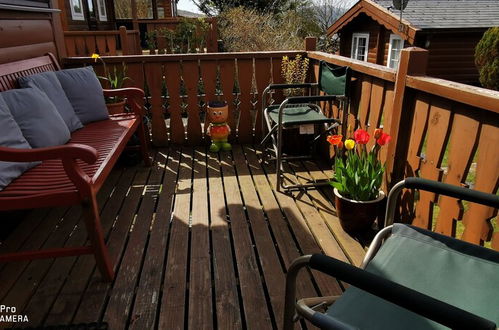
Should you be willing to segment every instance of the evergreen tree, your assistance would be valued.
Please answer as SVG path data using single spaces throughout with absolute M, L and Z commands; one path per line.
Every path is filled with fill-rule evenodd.
M 490 89 L 499 90 L 499 27 L 492 27 L 486 31 L 475 49 L 475 62 L 479 70 L 480 76 L 480 81 L 482 86 Z

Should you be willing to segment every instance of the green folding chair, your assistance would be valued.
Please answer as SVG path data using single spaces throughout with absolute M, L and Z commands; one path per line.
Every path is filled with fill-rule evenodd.
M 416 227 L 398 223 L 392 225 L 399 194 L 404 188 L 424 190 L 493 207 L 499 208 L 499 196 L 433 181 L 417 178 L 408 178 L 394 186 L 389 195 L 385 221 L 389 226 L 380 231 L 373 241 L 360 268 L 321 254 L 299 257 L 290 267 L 287 274 L 284 323 L 284 329 L 293 329 L 293 319 L 303 317 L 322 329 L 466 329 L 496 329 L 499 319 L 499 252 Z M 298 272 L 305 265 L 352 285 L 340 296 L 330 297 L 305 298 L 295 301 L 295 283 Z M 329 306 L 325 313 L 316 310 L 318 306 Z
M 324 115 L 321 108 L 314 102 L 339 100 L 343 108 L 347 108 L 348 95 L 351 72 L 350 67 L 339 67 L 321 61 L 320 66 L 318 83 L 282 84 L 271 84 L 264 90 L 262 98 L 263 119 L 262 124 L 264 130 L 266 125 L 268 132 L 260 144 L 265 147 L 269 143 L 270 147 L 264 153 L 268 152 L 273 153 L 275 158 L 269 158 L 276 160 L 277 182 L 276 186 L 278 191 L 282 189 L 288 190 L 312 187 L 319 185 L 327 184 L 327 182 L 314 182 L 303 184 L 296 183 L 288 185 L 284 185 L 282 162 L 287 160 L 308 159 L 312 158 L 317 142 L 341 124 L 339 118 L 329 118 Z M 283 130 L 307 124 L 324 124 L 324 130 L 313 137 L 309 155 L 297 156 L 291 156 L 283 153 Z M 316 87 L 326 95 L 300 96 L 288 97 L 278 105 L 267 105 L 267 95 L 273 90 L 293 88 L 304 88 L 310 91 Z

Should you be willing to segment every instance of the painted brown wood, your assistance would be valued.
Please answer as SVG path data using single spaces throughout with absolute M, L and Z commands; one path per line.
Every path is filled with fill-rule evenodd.
M 84 36 L 87 53 L 87 54 L 91 54 L 90 55 L 97 52 L 95 38 L 91 36 Z
M 367 129 L 369 110 L 371 95 L 372 83 L 372 79 L 368 76 L 363 76 L 361 84 L 362 86 L 361 94 L 360 98 L 358 111 L 357 118 L 358 119 L 360 128 Z
M 114 54 L 113 54 L 108 51 L 107 42 L 106 36 L 95 36 L 97 48 L 100 54 L 107 55 L 116 55 Z
M 86 322 L 92 322 L 96 315 L 101 315 L 104 309 L 104 304 L 107 297 L 108 290 L 111 288 L 110 284 L 102 281 L 99 275 L 95 270 L 95 261 L 91 258 L 85 256 L 79 258 L 70 275 L 71 281 L 66 282 L 45 321 L 46 324 L 54 325 L 73 322 L 77 323 Z M 144 168 L 138 171 L 133 180 L 133 184 L 129 189 L 117 216 L 110 213 L 110 217 L 102 217 L 106 219 L 105 224 L 108 240 L 107 239 L 111 259 L 117 271 L 117 261 L 121 259 L 124 249 L 130 227 L 134 219 L 143 190 L 143 186 L 147 180 L 149 174 L 149 170 Z M 73 292 L 79 292 L 81 295 L 75 296 Z M 116 227 L 111 227 L 116 219 Z
M 242 197 L 244 201 L 255 244 L 258 251 L 259 262 L 262 268 L 267 290 L 272 307 L 273 317 L 277 325 L 282 325 L 284 287 L 285 279 L 283 266 L 280 262 L 278 252 L 276 251 L 270 228 L 265 219 L 265 215 L 256 190 L 252 180 L 250 170 L 246 163 L 244 152 L 241 146 L 235 146 L 233 150 L 234 160 L 235 166 L 238 173 L 239 183 Z
M 488 124 L 482 124 L 481 129 L 478 147 L 478 153 L 475 184 L 474 189 L 490 193 L 496 193 L 499 185 L 499 174 L 497 170 L 499 167 L 499 155 L 497 152 L 497 146 L 499 143 L 498 127 L 494 125 Z M 465 227 L 462 239 L 472 243 L 479 244 L 483 241 L 489 240 L 491 235 L 491 227 L 487 220 L 491 218 L 497 214 L 497 210 L 474 203 L 470 203 L 469 208 L 465 214 L 463 220 Z
M 375 143 L 374 134 L 374 130 L 380 127 L 381 118 L 385 92 L 384 89 L 384 82 L 377 79 L 373 79 L 371 90 L 370 106 L 369 117 L 368 121 L 367 130 L 371 138 L 370 139 L 367 145 L 369 149 L 373 147 Z
M 217 70 L 218 68 L 217 62 L 212 60 L 207 61 L 200 61 L 200 70 L 205 92 L 205 101 L 207 105 L 209 102 L 217 100 L 216 91 Z M 204 123 L 202 123 L 203 127 L 203 133 L 205 133 L 208 127 L 209 121 L 206 114 Z M 205 105 L 204 110 L 206 113 L 207 109 Z
M 426 149 L 424 153 L 424 158 L 421 159 L 420 170 L 419 176 L 426 179 L 440 181 L 443 172 L 440 167 L 447 142 L 449 127 L 451 118 L 450 103 L 437 99 L 432 101 L 428 121 L 428 129 L 426 139 Z M 433 217 L 433 207 L 436 200 L 436 194 L 424 191 L 421 191 L 419 200 L 415 210 L 415 218 L 412 224 L 424 228 L 431 229 L 431 221 Z
M 206 160 L 206 148 L 199 147 L 194 150 L 194 173 L 193 182 L 191 226 L 191 237 L 190 241 L 191 245 L 189 280 L 189 292 L 188 325 L 190 329 L 213 329 L 213 317 L 212 294 L 211 285 L 212 281 L 210 241 L 209 206 L 208 195 L 208 184 Z
M 443 181 L 447 183 L 459 186 L 464 183 L 470 165 L 479 127 L 479 122 L 475 119 L 469 117 L 463 114 L 473 109 L 465 108 L 461 108 L 459 113 L 454 114 L 448 150 L 449 150 L 447 168 L 447 172 Z M 454 227 L 454 220 L 460 220 L 462 216 L 462 205 L 458 200 L 445 196 L 441 196 L 438 204 L 440 211 L 436 222 L 435 231 L 448 236 L 455 236 Z
M 168 138 L 164 115 L 163 114 L 163 108 L 161 90 L 163 79 L 163 69 L 161 63 L 152 64 L 148 63 L 144 65 L 145 74 L 151 97 L 152 129 L 152 140 L 154 145 L 159 146 L 164 146 L 168 144 Z
M 189 221 L 191 196 L 192 190 L 191 183 L 193 163 L 192 152 L 191 148 L 184 148 L 181 153 L 181 165 L 179 171 L 179 176 L 177 186 L 177 191 L 183 192 L 177 195 L 175 200 L 173 217 L 170 232 L 170 247 L 168 251 L 163 286 L 163 294 L 161 298 L 161 306 L 158 327 L 162 329 L 179 329 L 183 328 L 186 321 L 184 318 L 184 310 L 186 301 L 188 253 L 189 243 Z
M 259 142 L 263 137 L 263 119 L 262 98 L 264 89 L 270 84 L 271 80 L 271 64 L 269 59 L 263 59 L 255 58 L 255 77 L 257 88 L 258 93 L 257 98 L 256 108 L 255 125 L 255 142 Z M 267 100 L 268 103 L 268 97 Z
M 254 124 L 252 120 L 251 111 L 252 106 L 251 101 L 251 91 L 253 80 L 253 60 L 237 60 L 238 71 L 237 69 L 240 90 L 241 90 L 239 98 L 240 102 L 239 108 L 238 131 L 238 143 L 250 143 L 253 139 L 253 130 Z
M 223 100 L 227 102 L 229 109 L 228 123 L 231 129 L 231 131 L 229 139 L 235 139 L 237 130 L 235 114 L 236 111 L 234 103 L 234 96 L 233 92 L 235 79 L 235 65 L 234 60 L 219 60 L 220 74 L 221 86 L 223 94 Z
M 208 167 L 210 212 L 210 228 L 212 235 L 213 270 L 215 293 L 215 310 L 217 326 L 220 328 L 242 329 L 242 306 L 240 306 L 237 285 L 236 276 L 232 261 L 234 257 L 231 246 L 230 235 L 223 189 L 220 163 L 216 154 L 209 153 L 207 156 Z
M 141 270 L 144 272 L 140 279 L 143 283 L 149 281 L 148 274 L 156 274 L 163 268 L 159 265 L 150 264 L 155 260 L 160 262 L 163 260 L 155 257 L 155 253 L 148 253 L 146 262 L 144 252 L 148 252 L 146 245 L 151 234 L 150 231 L 154 224 L 154 218 L 156 199 L 163 173 L 163 168 L 159 166 L 153 166 L 146 186 L 143 193 L 142 200 L 135 219 L 128 242 L 129 246 L 124 253 L 120 266 L 121 270 L 115 280 L 111 294 L 104 315 L 103 320 L 108 323 L 109 328 L 120 329 L 125 328 L 130 317 L 131 307 L 136 291 L 131 289 L 137 287 Z M 159 287 L 155 290 L 159 294 Z M 149 304 L 155 303 L 153 299 Z
M 229 218 L 231 222 L 231 231 L 237 266 L 237 270 L 240 283 L 242 302 L 245 318 L 248 328 L 261 329 L 272 329 L 269 310 L 265 302 L 265 296 L 255 254 L 253 250 L 253 243 L 251 239 L 246 216 L 244 210 L 241 206 L 245 204 L 241 197 L 236 174 L 232 164 L 234 159 L 226 152 L 221 155 L 221 163 L 226 200 Z
M 181 113 L 180 84 L 180 80 L 181 72 L 179 63 L 175 62 L 169 62 L 164 64 L 166 70 L 165 79 L 169 95 L 169 101 L 170 125 L 169 130 L 172 142 L 178 144 L 183 144 L 185 139 L 185 131 Z
M 106 36 L 106 42 L 109 56 L 110 55 L 115 55 L 117 54 L 116 47 L 116 36 Z
M 271 69 L 272 77 L 272 83 L 276 84 L 285 83 L 284 79 L 281 74 L 282 56 L 276 57 L 273 56 L 271 60 L 271 65 L 272 65 Z M 282 90 L 276 90 L 272 95 L 272 99 L 273 99 L 275 104 L 277 104 L 281 103 L 284 99 L 284 95 Z
M 201 142 L 203 137 L 200 119 L 200 110 L 198 102 L 198 90 L 199 74 L 198 61 L 183 61 L 182 64 L 183 72 L 182 76 L 184 81 L 187 93 L 187 110 L 188 114 L 187 133 L 187 140 L 190 145 L 199 145 Z

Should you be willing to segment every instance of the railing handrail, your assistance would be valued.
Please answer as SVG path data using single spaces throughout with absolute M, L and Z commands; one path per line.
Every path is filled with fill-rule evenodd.
M 308 51 L 307 56 L 312 59 L 318 60 L 322 60 L 333 63 L 339 65 L 352 67 L 350 68 L 355 71 L 373 76 L 388 81 L 395 82 L 396 70 L 381 65 L 370 63 L 341 56 L 318 51 Z
M 231 52 L 215 53 L 175 54 L 153 55 L 132 55 L 110 56 L 103 56 L 107 64 L 108 63 L 119 63 L 126 62 L 130 63 L 137 62 L 143 63 L 154 62 L 169 62 L 182 60 L 183 61 L 208 60 L 240 59 L 267 58 L 271 57 L 294 56 L 299 54 L 302 55 L 306 55 L 306 51 L 295 50 L 291 51 L 273 51 L 251 52 Z M 91 57 L 69 57 L 64 59 L 65 63 L 78 64 L 88 63 Z
M 406 81 L 408 87 L 453 100 L 453 101 L 470 105 L 479 108 L 499 113 L 499 91 L 492 90 L 460 83 L 427 76 L 407 76 Z M 459 89 L 459 93 L 455 92 Z

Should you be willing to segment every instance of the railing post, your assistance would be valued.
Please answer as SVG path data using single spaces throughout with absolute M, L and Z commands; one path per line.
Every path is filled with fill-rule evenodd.
M 317 45 L 317 38 L 315 37 L 306 37 L 305 40 L 305 51 L 316 51 Z
M 415 47 L 410 47 L 402 50 L 400 55 L 399 66 L 396 77 L 392 110 L 391 121 L 385 126 L 392 138 L 387 150 L 386 173 L 386 185 L 387 191 L 395 184 L 404 178 L 405 166 L 410 138 L 413 114 L 414 93 L 408 90 L 406 83 L 406 77 L 409 75 L 425 75 L 428 61 L 428 51 L 424 49 Z
M 132 55 L 129 44 L 128 39 L 127 31 L 125 26 L 120 26 L 119 29 L 119 33 L 120 43 L 122 51 L 122 55 Z

